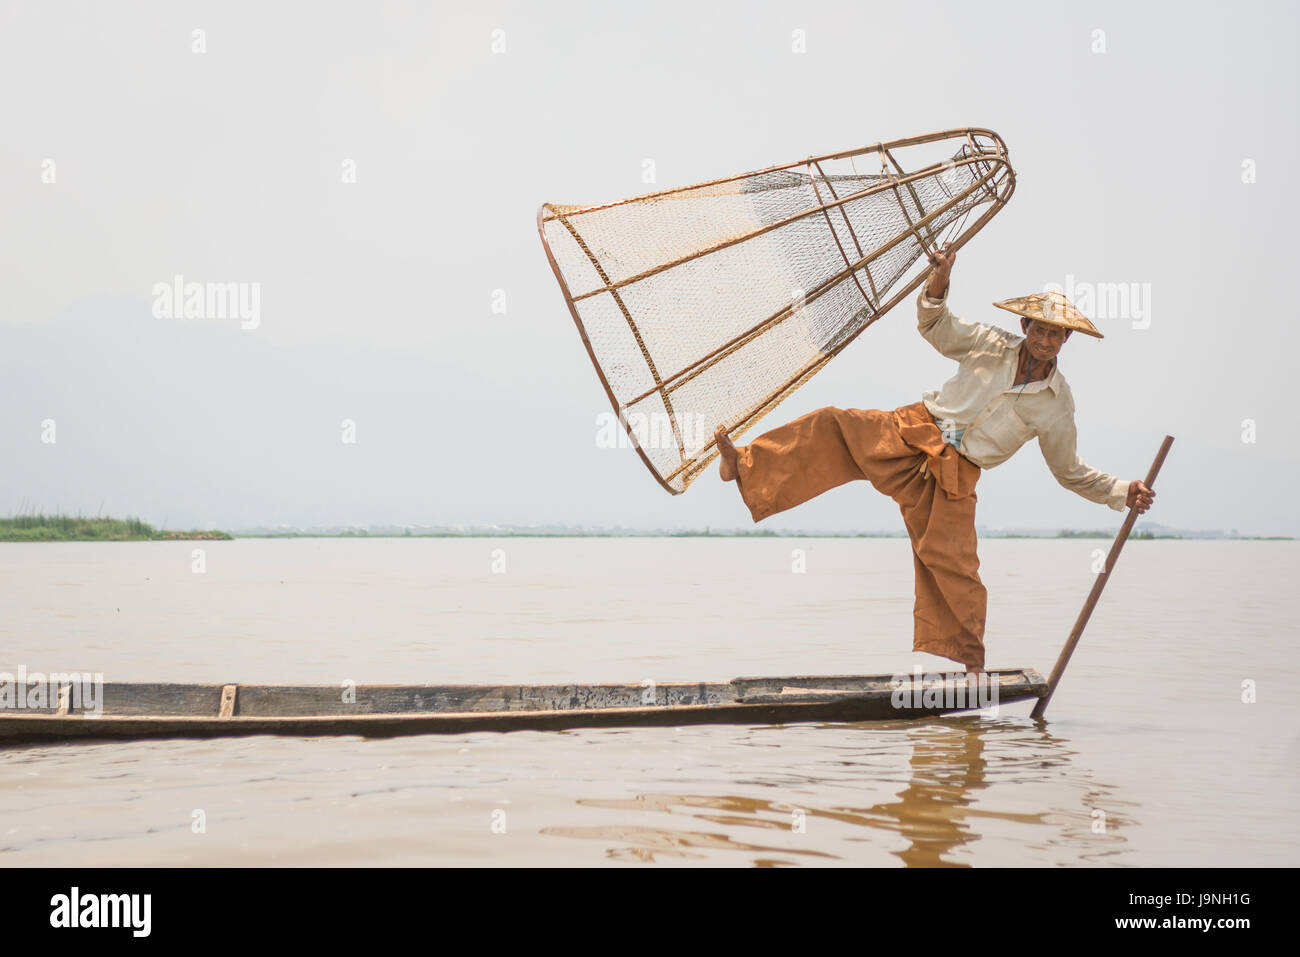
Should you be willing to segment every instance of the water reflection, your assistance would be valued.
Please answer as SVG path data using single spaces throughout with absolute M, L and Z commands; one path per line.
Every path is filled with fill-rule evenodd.
M 843 788 L 846 765 L 856 773 L 860 788 L 864 771 L 877 776 L 882 763 L 898 768 L 906 783 L 891 800 L 871 804 L 820 807 L 750 795 L 642 794 L 630 799 L 582 799 L 579 805 L 615 811 L 684 814 L 733 832 L 624 825 L 544 828 L 542 834 L 611 842 L 607 857 L 652 862 L 661 858 L 703 859 L 719 851 L 757 852 L 750 862 L 758 867 L 831 862 L 885 864 L 890 854 L 908 867 L 966 867 L 971 847 L 992 830 L 1010 845 L 990 862 L 1003 865 L 1025 862 L 1024 855 L 1043 863 L 1101 862 L 1122 852 L 1124 839 L 1117 831 L 1129 823 L 1110 787 L 1091 780 L 1089 772 L 1076 766 L 1068 740 L 1051 733 L 1044 722 L 1022 718 L 963 717 L 822 727 L 818 734 L 849 733 L 835 742 L 855 748 L 856 760 L 835 759 L 836 775 L 803 764 L 797 780 L 759 786 L 790 792 L 812 787 L 824 794 L 828 785 Z M 879 839 L 866 837 L 865 859 L 810 847 L 809 834 L 831 835 L 834 830 L 812 826 L 818 820 L 885 832 Z M 1040 792 L 1059 800 L 1063 788 L 1078 793 L 1078 805 L 1067 808 L 1033 808 L 1033 795 Z M 770 840 L 756 844 L 735 835 L 737 828 L 769 830 Z M 842 852 L 847 845 L 842 839 L 825 838 L 822 846 Z M 791 742 L 791 753 L 809 739 Z M 855 735 L 871 735 L 866 743 Z

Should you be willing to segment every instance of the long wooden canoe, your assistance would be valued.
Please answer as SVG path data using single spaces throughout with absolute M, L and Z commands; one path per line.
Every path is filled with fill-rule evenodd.
M 795 722 L 850 722 L 931 716 L 1038 698 L 1047 692 L 1047 681 L 1034 669 L 1007 669 L 987 673 L 994 683 L 972 692 L 961 674 L 842 676 L 744 677 L 727 682 L 587 685 L 405 685 L 299 686 L 193 684 L 103 683 L 95 701 L 84 700 L 68 685 L 48 707 L 0 709 L 0 745 L 33 744 L 72 740 L 195 738 L 257 735 L 385 737 L 416 734 L 702 724 L 781 724 Z

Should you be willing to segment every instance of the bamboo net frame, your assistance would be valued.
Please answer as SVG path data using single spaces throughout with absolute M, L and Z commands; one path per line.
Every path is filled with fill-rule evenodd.
M 544 249 L 604 390 L 632 446 L 665 490 L 679 495 L 718 454 L 713 430 L 721 424 L 734 437 L 751 427 L 926 279 L 929 254 L 945 243 L 959 249 L 1003 207 L 1014 190 L 1015 178 L 1002 137 L 987 129 L 967 128 L 926 134 L 585 208 L 543 203 L 536 219 Z M 857 160 L 878 160 L 880 172 L 858 173 Z

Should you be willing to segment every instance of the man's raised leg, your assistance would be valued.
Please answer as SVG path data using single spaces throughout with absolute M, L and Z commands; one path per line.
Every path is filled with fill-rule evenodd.
M 892 425 L 892 413 L 875 410 L 847 410 L 826 406 L 761 435 L 745 447 L 737 447 L 719 437 L 720 462 L 719 473 L 724 481 L 736 480 L 744 500 L 755 522 L 774 514 L 794 507 L 846 482 L 867 478 L 857 460 L 857 455 L 875 448 Z

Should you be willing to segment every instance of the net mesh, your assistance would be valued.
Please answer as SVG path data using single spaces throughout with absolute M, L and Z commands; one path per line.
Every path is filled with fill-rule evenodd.
M 646 464 L 669 492 L 681 493 L 717 454 L 713 432 L 720 424 L 733 436 L 745 431 L 805 381 L 858 334 L 919 285 L 928 267 L 928 251 L 947 242 L 959 248 L 1008 200 L 1015 181 L 1001 140 L 989 131 L 961 130 L 915 138 L 599 206 L 543 205 L 538 222 L 551 262 L 615 411 Z M 878 160 L 881 172 L 858 173 L 855 167 Z M 942 157 L 923 166 L 925 150 L 939 147 Z

